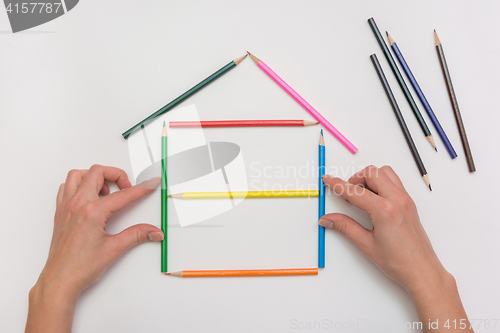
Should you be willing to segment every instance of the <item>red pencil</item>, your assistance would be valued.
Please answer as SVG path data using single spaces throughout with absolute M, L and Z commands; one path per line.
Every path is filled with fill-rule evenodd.
M 307 126 L 314 125 L 319 123 L 318 121 L 302 120 L 218 120 L 216 121 L 175 121 L 169 122 L 169 127 L 172 128 L 200 127 L 251 127 L 274 126 Z

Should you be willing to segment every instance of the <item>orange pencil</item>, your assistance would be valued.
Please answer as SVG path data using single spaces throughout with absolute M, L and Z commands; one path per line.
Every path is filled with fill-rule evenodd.
M 164 274 L 174 276 L 181 277 L 216 277 L 239 276 L 272 276 L 295 275 L 318 275 L 318 268 L 306 268 L 304 269 L 274 269 L 252 270 L 225 270 L 183 271 L 168 273 Z

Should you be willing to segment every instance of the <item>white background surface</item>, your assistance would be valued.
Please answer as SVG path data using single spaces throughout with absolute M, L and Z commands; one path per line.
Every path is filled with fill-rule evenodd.
M 0 10 L 0 122 L 1 175 L 0 290 L 0 332 L 18 332 L 24 329 L 28 303 L 27 296 L 45 262 L 50 242 L 57 189 L 71 168 L 88 168 L 94 163 L 117 166 L 131 173 L 127 144 L 119 134 L 248 49 L 261 58 L 360 149 L 354 156 L 328 133 L 326 137 L 328 167 L 337 166 L 343 178 L 368 164 L 393 166 L 416 201 L 423 224 L 443 264 L 456 277 L 465 307 L 470 319 L 500 319 L 498 252 L 499 247 L 497 154 L 499 150 L 497 97 L 500 86 L 500 48 L 498 39 L 500 6 L 499 1 L 209 1 L 81 1 L 71 12 L 57 19 L 23 33 L 11 34 L 6 12 Z M 159 275 L 159 244 L 144 244 L 128 252 L 107 271 L 101 280 L 83 293 L 76 309 L 74 332 L 200 332 L 272 332 L 305 331 L 292 323 L 333 321 L 333 332 L 336 324 L 364 323 L 348 331 L 369 332 L 365 325 L 395 325 L 418 320 L 411 299 L 401 287 L 387 278 L 347 240 L 333 232 L 327 232 L 327 268 L 316 277 L 295 277 L 187 280 Z M 308 114 L 248 59 L 182 105 L 196 103 L 202 119 L 247 118 L 311 119 Z M 288 254 L 271 241 L 290 234 L 289 229 L 304 228 L 304 216 L 316 216 L 313 200 L 300 209 L 267 202 L 263 205 L 247 201 L 213 221 L 226 226 L 219 229 L 248 244 L 266 241 L 274 260 L 288 260 Z M 389 30 L 401 49 L 460 157 L 452 162 L 426 115 L 440 153 L 433 152 L 420 130 L 367 23 L 373 15 L 381 31 Z M 273 166 L 302 165 L 305 160 L 316 161 L 317 128 L 303 130 L 304 146 L 287 146 L 288 131 L 276 131 L 275 142 L 255 139 L 255 131 L 238 132 L 238 142 L 251 161 Z M 376 51 L 428 170 L 434 191 L 429 193 L 421 180 L 369 57 Z M 478 171 L 469 175 L 434 45 L 433 29 L 437 30 L 444 47 Z M 111 218 L 108 231 L 114 233 L 140 221 L 158 224 L 159 217 L 158 192 Z M 327 212 L 342 211 L 368 225 L 367 215 L 333 196 L 327 198 Z M 205 248 L 184 248 L 180 245 L 176 263 Z M 200 239 L 217 229 L 194 229 Z M 215 139 L 232 140 L 219 132 L 212 132 Z M 403 331 L 385 328 L 382 333 Z M 300 182 L 316 182 L 301 177 Z M 263 254 L 262 263 L 271 260 Z

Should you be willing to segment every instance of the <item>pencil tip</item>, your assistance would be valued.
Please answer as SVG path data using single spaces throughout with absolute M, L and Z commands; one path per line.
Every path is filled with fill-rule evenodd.
M 389 36 L 388 32 L 386 30 L 386 35 Z
M 172 195 L 170 194 L 166 197 L 170 197 L 171 199 Z
M 315 125 L 319 123 L 318 121 L 305 120 L 303 121 L 304 125 L 304 126 L 308 126 Z
M 434 28 L 434 32 L 435 44 L 437 47 L 440 43 L 441 45 L 441 43 L 437 34 L 436 30 Z
M 323 136 L 323 129 L 321 129 L 321 136 Z
M 438 152 L 437 147 L 435 147 L 435 151 Z
M 163 123 L 163 127 L 167 126 L 166 125 L 165 120 Z
M 250 55 L 250 56 L 254 61 L 257 65 L 260 61 L 261 60 L 249 52 L 247 50 L 248 55 Z
M 390 45 L 392 46 L 395 42 L 392 37 L 391 37 L 387 31 L 386 30 L 387 37 Z
M 171 273 L 165 273 L 165 275 L 171 275 Z
M 233 60 L 236 65 L 238 65 L 242 60 L 246 58 L 247 54 L 245 54 L 245 55 L 238 58 L 234 60 Z
M 432 191 L 431 185 L 429 183 L 429 190 Z

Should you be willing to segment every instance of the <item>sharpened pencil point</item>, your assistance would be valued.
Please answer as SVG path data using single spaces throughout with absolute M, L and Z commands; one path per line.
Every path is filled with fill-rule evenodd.
M 171 275 L 171 273 L 165 273 L 165 275 Z
M 256 63 L 258 64 L 261 60 L 252 54 L 248 51 L 247 52 L 249 56 L 250 54 L 250 56 L 255 62 Z
M 170 194 L 167 196 L 171 198 L 173 196 Z
M 432 191 L 430 184 L 429 178 L 428 174 L 426 174 L 423 176 L 422 177 L 427 187 Z
M 433 148 L 437 151 L 435 143 L 433 139 L 433 136 L 431 135 L 427 136 L 426 137 L 426 138 Z
M 434 28 L 435 47 L 436 46 L 437 46 L 441 44 L 441 43 L 437 34 L 436 30 Z
M 308 126 L 315 125 L 319 123 L 318 121 L 304 120 L 304 126 Z
M 438 152 L 437 147 L 435 147 L 435 151 Z
M 237 66 L 242 60 L 246 58 L 247 55 L 245 53 L 245 55 L 238 58 L 232 61 L 236 64 Z
M 321 129 L 321 132 L 319 141 L 319 145 L 321 146 L 325 146 L 324 138 L 323 133 L 323 129 Z
M 390 45 L 392 46 L 395 42 L 391 36 L 389 35 L 387 31 L 386 32 L 388 39 Z

